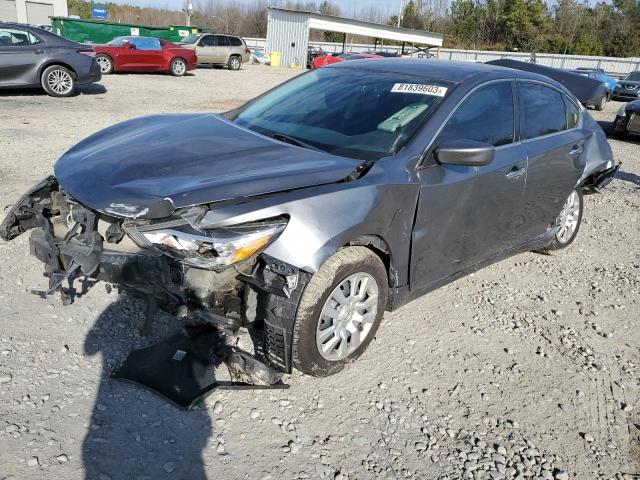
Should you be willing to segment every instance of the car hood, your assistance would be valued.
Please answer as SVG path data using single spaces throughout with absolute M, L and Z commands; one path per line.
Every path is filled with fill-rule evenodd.
M 63 155 L 55 165 L 55 175 L 61 187 L 76 200 L 90 208 L 117 216 L 133 218 L 161 218 L 169 215 L 178 208 L 336 182 L 348 176 L 362 162 L 279 142 L 239 126 L 215 114 L 181 114 L 142 117 L 114 125 L 83 140 Z
M 640 86 L 640 81 L 636 81 L 621 79 L 622 80 L 618 80 L 618 85 L 625 86 L 633 86 L 637 87 Z

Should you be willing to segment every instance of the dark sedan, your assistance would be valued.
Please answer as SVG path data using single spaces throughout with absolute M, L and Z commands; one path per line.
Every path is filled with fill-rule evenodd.
M 640 135 L 640 99 L 626 103 L 619 108 L 614 123 L 614 131 L 618 134 L 623 135 Z
M 99 81 L 101 77 L 100 67 L 96 62 L 93 48 L 69 40 L 37 27 L 11 23 L 0 23 L 0 88 L 21 88 L 42 87 L 50 96 L 63 97 L 73 95 L 77 85 Z
M 67 300 L 75 293 L 74 280 L 90 276 L 145 295 L 149 302 L 190 321 L 204 321 L 232 331 L 244 328 L 260 333 L 265 360 L 285 372 L 294 367 L 310 375 L 329 375 L 342 369 L 365 350 L 378 330 L 383 313 L 480 268 L 520 252 L 560 250 L 575 242 L 583 215 L 583 192 L 603 187 L 617 168 L 604 132 L 566 87 L 544 75 L 491 65 L 419 60 L 384 59 L 346 62 L 304 73 L 224 116 L 202 113 L 140 117 L 109 127 L 80 142 L 59 159 L 52 174 L 19 198 L 0 226 L 0 236 L 9 241 L 31 228 L 31 253 L 44 262 L 49 279 L 48 293 L 58 292 Z
M 635 71 L 630 73 L 623 79 L 619 80 L 613 92 L 612 99 L 629 102 L 640 98 L 640 71 Z

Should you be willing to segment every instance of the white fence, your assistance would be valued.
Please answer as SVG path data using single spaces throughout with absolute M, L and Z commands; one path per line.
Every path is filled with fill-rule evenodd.
M 580 67 L 589 68 L 601 68 L 615 76 L 623 76 L 632 71 L 640 71 L 640 58 L 625 58 L 537 53 L 535 59 L 537 64 L 564 69 L 575 69 Z M 531 58 L 531 53 L 452 49 L 441 48 L 439 59 L 475 62 L 485 62 L 493 60 L 507 58 L 529 62 Z M 310 45 L 319 47 L 330 53 L 342 52 L 342 43 L 320 42 L 310 42 Z M 346 44 L 345 48 L 346 52 L 365 52 L 374 50 L 374 44 Z M 248 46 L 253 50 L 264 51 L 265 39 L 257 38 L 245 38 Z M 393 45 L 378 45 L 375 50 L 396 53 L 400 53 L 401 47 Z M 407 46 L 405 51 L 410 51 L 411 47 Z

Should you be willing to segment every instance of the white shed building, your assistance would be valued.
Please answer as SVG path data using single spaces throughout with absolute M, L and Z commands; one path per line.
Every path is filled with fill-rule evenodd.
M 429 47 L 441 47 L 443 43 L 443 35 L 424 31 L 410 29 L 315 13 L 270 7 L 268 13 L 267 35 L 265 49 L 267 53 L 274 51 L 282 53 L 282 66 L 299 65 L 305 66 L 309 39 L 309 33 L 311 29 L 365 36 L 377 39 L 388 40 Z
M 68 17 L 67 0 L 0 0 L 0 22 L 14 22 L 34 24 L 45 24 L 50 25 L 51 21 L 49 17 L 56 16 Z

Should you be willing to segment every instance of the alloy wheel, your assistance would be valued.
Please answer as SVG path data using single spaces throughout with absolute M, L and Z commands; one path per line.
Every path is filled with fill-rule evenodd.
M 99 66 L 102 73 L 105 74 L 111 71 L 111 62 L 108 58 L 103 56 L 99 56 L 96 60 Z
M 57 69 L 50 72 L 46 80 L 49 87 L 52 91 L 59 95 L 65 95 L 71 92 L 73 88 L 73 80 L 70 73 L 61 69 Z
M 179 59 L 178 60 L 174 60 L 172 68 L 175 75 L 180 76 L 184 74 L 186 70 L 186 66 L 185 62 Z
M 327 360 L 334 361 L 342 360 L 352 354 L 362 343 L 370 333 L 377 314 L 378 302 L 378 286 L 374 277 L 367 273 L 362 272 L 351 275 L 341 282 L 331 293 L 322 308 L 316 329 L 316 345 L 321 356 Z
M 232 57 L 231 60 L 231 66 L 233 70 L 238 70 L 240 67 L 240 60 L 236 57 Z
M 567 199 L 557 220 L 557 225 L 556 238 L 562 245 L 570 241 L 578 225 L 580 208 L 580 199 L 577 192 L 573 191 Z

